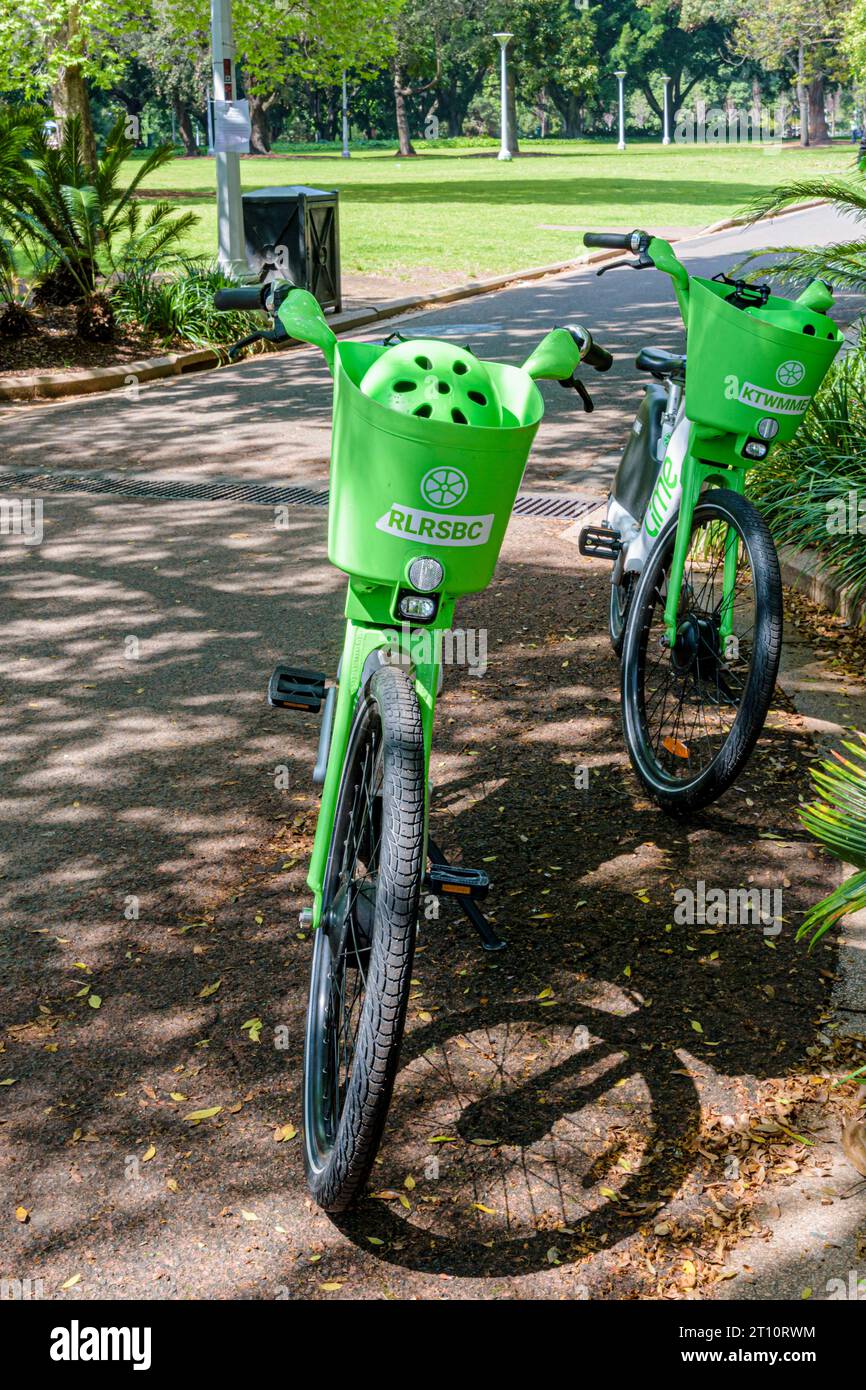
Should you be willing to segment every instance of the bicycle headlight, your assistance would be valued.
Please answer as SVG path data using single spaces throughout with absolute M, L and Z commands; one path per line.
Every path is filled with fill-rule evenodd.
M 409 581 L 414 589 L 423 593 L 428 593 L 438 588 L 444 578 L 444 569 L 439 561 L 429 557 L 416 557 L 410 564 L 407 572 Z
M 744 446 L 742 452 L 744 456 L 752 459 L 759 460 L 765 459 L 769 451 L 769 443 L 764 440 L 753 438 L 749 438 Z
M 429 622 L 435 617 L 438 605 L 437 598 L 408 593 L 404 591 L 399 598 L 397 606 L 397 613 L 401 618 L 418 622 Z

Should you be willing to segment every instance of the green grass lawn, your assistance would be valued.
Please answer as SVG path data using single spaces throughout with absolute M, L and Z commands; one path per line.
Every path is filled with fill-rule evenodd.
M 702 227 L 735 212 L 759 190 L 811 174 L 844 172 L 853 165 L 854 148 L 848 143 L 809 152 L 791 146 L 781 150 L 750 146 L 713 147 L 636 144 L 620 154 L 612 142 L 557 142 L 549 155 L 538 147 L 510 164 L 465 149 L 421 150 L 415 159 L 400 159 L 381 149 L 359 152 L 346 162 L 336 152 L 241 159 L 242 188 L 300 183 L 340 191 L 341 251 L 344 271 L 409 276 L 423 266 L 442 272 L 500 272 L 569 259 L 580 253 L 580 232 L 590 229 L 643 227 L 649 229 Z M 149 188 L 169 192 L 180 208 L 192 208 L 201 219 L 187 243 L 191 253 L 214 254 L 216 243 L 214 159 L 178 159 L 148 180 Z

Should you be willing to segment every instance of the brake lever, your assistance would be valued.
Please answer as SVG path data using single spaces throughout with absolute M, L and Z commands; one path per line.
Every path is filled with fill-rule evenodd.
M 260 330 L 248 335 L 230 346 L 228 350 L 228 359 L 234 361 L 243 349 L 258 341 L 264 341 L 278 343 L 287 339 L 289 335 L 280 321 L 277 319 L 272 330 Z
M 583 404 L 584 413 L 592 413 L 594 410 L 594 403 L 587 389 L 582 381 L 574 374 L 572 377 L 560 380 L 559 383 L 563 388 L 575 390 L 580 397 Z
M 641 255 L 632 260 L 623 260 L 610 263 L 604 265 L 595 273 L 599 277 L 608 271 L 621 268 L 632 268 L 638 270 L 646 268 L 654 267 L 654 262 L 642 252 Z

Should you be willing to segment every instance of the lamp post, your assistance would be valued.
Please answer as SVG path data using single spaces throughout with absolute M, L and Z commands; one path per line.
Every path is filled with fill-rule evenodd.
M 216 150 L 216 168 L 218 240 L 218 261 L 221 268 L 235 274 L 249 274 L 249 269 L 244 253 L 243 223 L 240 180 L 239 153 Z M 235 50 L 233 36 L 231 0 L 211 0 L 212 62 L 214 103 L 233 102 L 236 98 Z M 217 123 L 214 118 L 214 137 Z
M 625 70 L 615 70 L 615 75 L 618 81 L 619 123 L 619 137 L 617 146 L 618 150 L 625 150 L 626 146 L 625 141 L 624 85 Z
M 508 32 L 498 32 L 494 34 L 500 45 L 501 55 L 501 145 L 497 158 L 501 161 L 511 161 L 512 157 L 509 143 L 508 120 L 507 63 L 507 47 L 514 34 Z
M 350 158 L 349 139 L 349 126 L 347 92 L 347 76 L 344 68 L 342 76 L 342 158 L 346 159 Z
M 662 76 L 663 86 L 663 134 L 662 145 L 668 145 L 671 143 L 669 130 L 669 88 L 671 80 L 670 76 Z

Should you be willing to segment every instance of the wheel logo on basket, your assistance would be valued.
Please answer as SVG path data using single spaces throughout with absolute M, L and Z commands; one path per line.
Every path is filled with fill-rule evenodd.
M 790 387 L 796 386 L 802 381 L 805 374 L 805 366 L 800 360 L 792 359 L 782 363 L 776 371 L 776 380 L 781 386 Z
M 433 506 L 443 508 L 450 508 L 462 501 L 468 490 L 468 480 L 465 474 L 455 468 L 442 466 L 429 471 L 421 480 L 421 492 L 424 500 Z

